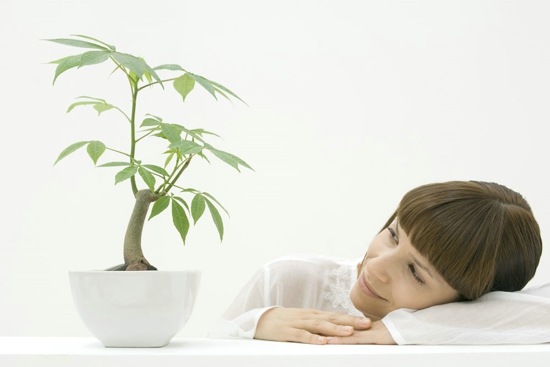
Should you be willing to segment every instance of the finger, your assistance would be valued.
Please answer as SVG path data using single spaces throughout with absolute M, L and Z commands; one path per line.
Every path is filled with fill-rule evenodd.
M 349 315 L 344 314 L 332 313 L 325 313 L 326 320 L 334 324 L 351 326 L 357 330 L 364 330 L 370 328 L 373 322 L 368 318 L 364 317 L 360 317 Z
M 298 328 L 306 330 L 312 333 L 334 336 L 346 336 L 350 335 L 354 332 L 354 328 L 352 326 L 335 324 L 321 319 L 307 319 L 309 320 L 304 320 L 297 325 Z
M 307 330 L 301 329 L 289 328 L 285 334 L 286 336 L 283 341 L 304 343 L 307 344 L 326 344 L 327 340 L 327 337 L 311 333 Z
M 391 345 L 395 345 L 396 343 L 391 335 L 387 329 L 380 321 L 376 321 L 375 326 L 373 323 L 373 327 L 371 330 L 361 331 L 356 331 L 353 335 L 347 336 L 333 336 L 327 337 L 326 344 L 372 344 Z
M 373 344 L 373 342 L 372 341 L 368 341 L 367 338 L 362 338 L 358 334 L 354 333 L 353 335 L 347 336 L 330 336 L 326 338 L 326 344 Z

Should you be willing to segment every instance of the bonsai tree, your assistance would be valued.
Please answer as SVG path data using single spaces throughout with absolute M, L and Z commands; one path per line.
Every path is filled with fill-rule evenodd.
M 153 218 L 171 206 L 172 221 L 184 244 L 190 227 L 190 216 L 195 225 L 208 208 L 222 242 L 224 231 L 223 221 L 218 208 L 228 212 L 211 194 L 191 188 L 178 186 L 178 181 L 194 159 L 202 159 L 208 162 L 213 156 L 240 171 L 240 167 L 252 169 L 246 162 L 232 154 L 216 149 L 205 140 L 206 136 L 219 136 L 213 133 L 200 128 L 188 128 L 179 124 L 164 122 L 161 117 L 147 113 L 140 118 L 140 123 L 138 128 L 138 95 L 155 87 L 165 89 L 169 82 L 184 101 L 197 84 L 203 88 L 215 98 L 221 96 L 229 100 L 237 99 L 244 103 L 238 96 L 225 87 L 211 80 L 188 71 L 176 64 L 166 64 L 151 68 L 143 58 L 126 53 L 118 52 L 116 47 L 94 38 L 82 35 L 72 35 L 71 38 L 51 39 L 45 40 L 64 45 L 88 50 L 80 54 L 67 56 L 49 63 L 57 65 L 53 81 L 53 85 L 60 75 L 73 68 L 77 69 L 112 61 L 114 68 L 113 73 L 121 73 L 128 83 L 131 96 L 131 105 L 128 112 L 100 98 L 84 96 L 78 97 L 76 102 L 70 105 L 67 112 L 82 106 L 92 107 L 100 116 L 103 112 L 111 111 L 120 114 L 122 120 L 129 123 L 129 146 L 127 151 L 110 147 L 100 141 L 94 140 L 77 142 L 64 149 L 55 161 L 54 165 L 70 154 L 84 147 L 95 166 L 106 151 L 120 155 L 123 159 L 106 162 L 96 167 L 117 167 L 121 169 L 115 176 L 115 184 L 129 180 L 132 194 L 135 199 L 134 208 L 129 221 L 124 240 L 124 263 L 105 270 L 157 270 L 144 256 L 141 244 L 142 232 L 150 205 L 154 203 L 148 219 Z M 161 153 L 167 156 L 163 166 L 148 163 L 145 159 L 137 155 L 137 148 L 150 139 L 161 139 L 166 142 L 166 149 Z M 161 78 L 156 72 L 176 72 L 175 77 Z M 145 188 L 138 189 L 138 180 Z M 182 195 L 191 198 L 186 201 Z

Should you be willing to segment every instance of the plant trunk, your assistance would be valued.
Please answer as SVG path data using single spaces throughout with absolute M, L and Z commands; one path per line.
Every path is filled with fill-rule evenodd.
M 137 191 L 135 196 L 136 200 L 135 205 L 126 232 L 124 242 L 124 251 L 125 271 L 157 270 L 156 267 L 152 266 L 143 255 L 141 244 L 142 233 L 144 224 L 150 204 L 158 199 L 158 196 L 148 189 Z

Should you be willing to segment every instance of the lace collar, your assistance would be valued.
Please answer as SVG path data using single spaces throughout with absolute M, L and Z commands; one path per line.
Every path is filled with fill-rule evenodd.
M 344 313 L 356 316 L 363 316 L 363 314 L 355 308 L 350 298 L 350 292 L 355 280 L 356 271 L 353 267 L 354 265 L 346 264 L 348 265 L 342 265 L 337 269 L 332 270 L 332 274 L 334 274 L 336 279 L 335 284 L 329 284 L 330 290 L 325 296 L 325 299 L 329 301 L 336 312 Z

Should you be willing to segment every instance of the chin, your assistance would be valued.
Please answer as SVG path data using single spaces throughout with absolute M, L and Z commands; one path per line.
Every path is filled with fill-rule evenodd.
M 363 293 L 358 288 L 358 286 L 356 282 L 350 293 L 350 299 L 355 308 L 363 314 L 364 316 L 369 318 L 374 321 L 379 320 L 386 315 L 380 315 L 379 313 L 372 310 L 368 310 L 365 306 L 365 300 L 362 300 L 360 295 Z

